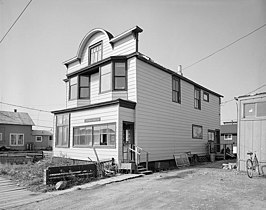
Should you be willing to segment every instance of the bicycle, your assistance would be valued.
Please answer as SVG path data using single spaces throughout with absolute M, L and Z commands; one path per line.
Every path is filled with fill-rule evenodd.
M 247 159 L 246 164 L 247 174 L 249 178 L 252 178 L 253 177 L 253 173 L 256 172 L 256 168 L 258 170 L 258 174 L 261 175 L 259 167 L 260 166 L 257 158 L 256 153 L 254 153 L 254 158 L 252 158 L 253 154 L 253 152 L 249 152 L 246 154 L 251 156 L 249 157 L 251 158 Z M 263 174 L 263 171 L 262 172 Z

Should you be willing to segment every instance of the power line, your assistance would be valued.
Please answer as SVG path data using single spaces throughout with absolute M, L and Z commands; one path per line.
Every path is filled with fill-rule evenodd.
M 15 21 L 8 30 L 1 40 L 0 43 L 0 45 L 5 38 L 9 32 L 10 32 L 13 27 L 17 22 L 22 15 L 33 0 L 30 0 L 30 1 L 23 10 L 20 14 Z
M 29 107 L 22 106 L 8 103 L 2 102 L 0 100 L 1 105 L 2 104 L 13 106 L 27 109 L 37 111 L 51 113 L 50 111 L 38 109 Z
M 187 69 L 203 61 L 216 54 L 229 47 L 243 39 L 249 36 L 259 30 L 266 26 L 266 24 L 265 24 L 261 26 L 252 31 L 236 40 L 232 42 L 224 47 L 221 48 L 205 57 L 204 57 L 201 59 L 195 62 L 188 66 L 183 68 L 183 70 Z

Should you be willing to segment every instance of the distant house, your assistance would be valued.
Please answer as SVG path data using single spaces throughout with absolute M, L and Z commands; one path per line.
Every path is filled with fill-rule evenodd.
M 0 111 L 0 148 L 4 147 L 17 150 L 26 150 L 41 149 L 46 148 L 52 144 L 51 137 L 52 133 L 45 131 L 33 131 L 31 127 L 35 125 L 28 113 L 20 112 L 16 112 L 16 109 L 14 112 Z
M 38 149 L 36 150 L 43 149 L 52 148 L 53 144 L 53 133 L 49 131 L 43 130 L 33 130 L 32 133 L 32 141 L 34 145 L 34 149 Z
M 249 152 L 255 152 L 257 156 L 259 162 L 263 162 L 264 166 L 266 163 L 266 92 L 252 95 L 241 96 L 237 98 L 238 102 L 238 136 L 237 140 L 238 160 L 238 169 L 242 171 L 246 170 L 246 160 L 250 157 L 246 154 Z M 266 171 L 263 172 L 266 173 Z
M 233 144 L 233 153 L 236 153 L 237 139 L 237 122 L 224 122 L 224 125 L 221 125 L 221 133 L 220 144 Z
M 207 141 L 216 141 L 220 136 L 220 101 L 221 95 L 183 76 L 181 69 L 179 73 L 161 66 L 148 57 L 138 52 L 138 37 L 143 30 L 137 26 L 115 37 L 110 33 L 102 29 L 94 29 L 86 35 L 79 46 L 77 55 L 64 63 L 67 69 L 65 82 L 67 90 L 67 107 L 63 109 L 54 111 L 55 121 L 54 156 L 65 155 L 70 158 L 86 160 L 90 159 L 97 160 L 93 150 L 96 149 L 99 159 L 101 160 L 114 158 L 117 163 L 139 163 L 137 158 L 140 153 L 140 162 L 146 162 L 146 151 L 149 155 L 149 162 L 173 160 L 173 154 L 191 151 L 192 154 L 207 155 Z
M 32 134 L 32 126 L 34 126 L 34 123 L 28 114 L 29 113 L 17 112 L 0 111 L 0 147 L 3 146 L 10 148 L 19 150 L 23 150 L 26 149 L 26 144 L 32 141 L 31 132 Z

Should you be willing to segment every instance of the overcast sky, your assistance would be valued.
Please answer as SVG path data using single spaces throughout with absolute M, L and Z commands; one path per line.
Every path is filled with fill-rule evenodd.
M 253 31 L 266 23 L 266 1 L 262 0 L 152 0 L 127 1 L 123 0 L 33 0 L 25 12 L 5 38 L 0 45 L 0 101 L 7 103 L 47 110 L 53 110 L 65 108 L 66 92 L 64 81 L 66 70 L 62 63 L 76 55 L 79 45 L 85 35 L 94 28 L 103 28 L 115 36 L 137 25 L 143 29 L 139 39 L 139 51 L 150 57 L 156 62 L 172 70 L 176 70 L 178 65 L 182 65 L 184 69 L 184 76 L 224 96 L 223 101 L 228 101 L 237 96 L 246 94 L 266 84 L 266 26 L 238 42 L 189 68 L 185 68 Z M 0 0 L 0 39 L 1 39 L 30 0 Z M 51 113 L 29 110 L 8 105 L 0 104 L 0 110 L 11 111 L 15 108 L 19 111 L 28 112 L 36 124 L 51 127 L 53 122 Z M 236 120 L 236 105 L 235 100 L 222 105 L 221 121 Z M 255 92 L 266 92 L 266 86 Z

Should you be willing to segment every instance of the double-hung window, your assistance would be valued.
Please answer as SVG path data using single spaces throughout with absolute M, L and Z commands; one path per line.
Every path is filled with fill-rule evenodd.
M 111 75 L 112 68 L 111 64 L 109 64 L 102 66 L 100 69 L 100 91 L 101 93 L 106 92 L 111 90 L 111 77 L 112 73 Z
M 215 131 L 211 130 L 208 130 L 208 141 L 214 141 L 215 139 Z
M 10 146 L 24 146 L 24 134 L 18 133 L 11 133 L 10 136 Z
M 90 76 L 88 75 L 80 75 L 79 78 L 79 99 L 89 99 L 90 97 Z
M 177 77 L 173 76 L 172 79 L 172 101 L 177 103 L 181 103 L 181 98 L 180 83 L 180 79 Z
M 126 63 L 124 62 L 114 62 L 114 88 L 112 89 L 117 90 L 126 90 L 126 83 L 127 85 L 126 80 L 127 80 L 126 75 Z
M 63 115 L 58 115 L 56 119 L 56 133 L 57 133 L 56 137 L 55 146 L 58 147 L 68 147 L 69 145 L 69 130 L 70 118 L 69 114 L 61 114 Z
M 78 77 L 77 76 L 72 78 L 69 80 L 69 98 L 70 100 L 77 99 L 78 82 Z
M 101 42 L 94 45 L 89 48 L 89 57 L 90 55 L 89 60 L 90 62 L 88 63 L 92 64 L 97 62 L 101 60 L 102 60 L 102 43 Z
M 194 107 L 195 109 L 199 109 L 200 111 L 201 107 L 201 90 L 199 88 L 195 87 L 194 90 Z

